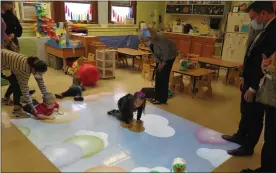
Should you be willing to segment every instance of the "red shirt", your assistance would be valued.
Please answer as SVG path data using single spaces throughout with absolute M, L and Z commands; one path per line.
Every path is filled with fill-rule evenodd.
M 41 103 L 36 106 L 37 114 L 42 114 L 46 116 L 50 116 L 54 111 L 55 108 L 59 109 L 57 108 L 59 108 L 59 104 L 57 103 L 55 103 L 55 105 L 52 109 L 48 109 L 44 103 Z

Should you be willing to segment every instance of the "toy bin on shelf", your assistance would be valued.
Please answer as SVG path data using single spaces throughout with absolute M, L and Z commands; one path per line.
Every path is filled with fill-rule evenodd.
M 61 70 L 63 67 L 63 59 L 59 58 L 58 58 L 55 56 L 51 54 L 48 54 L 48 59 L 49 67 L 50 67 L 56 70 Z
M 99 70 L 100 75 L 102 79 L 115 78 L 115 61 L 117 53 L 117 50 L 111 49 L 99 49 L 97 50 L 96 51 L 96 65 Z

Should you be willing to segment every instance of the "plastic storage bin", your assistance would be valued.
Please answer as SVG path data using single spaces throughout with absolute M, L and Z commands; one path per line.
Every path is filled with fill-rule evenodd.
M 49 67 L 50 67 L 56 70 L 61 70 L 63 67 L 63 60 L 62 58 L 58 58 L 55 56 L 51 54 L 48 54 L 48 59 Z

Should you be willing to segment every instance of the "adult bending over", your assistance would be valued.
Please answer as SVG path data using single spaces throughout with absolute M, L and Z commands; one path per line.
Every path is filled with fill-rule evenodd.
M 175 43 L 165 36 L 165 35 L 157 33 L 154 29 L 150 28 L 144 28 L 142 33 L 141 40 L 145 45 L 149 46 L 149 47 L 156 58 L 157 63 L 156 64 L 155 90 L 155 96 L 153 100 L 151 100 L 151 103 L 156 104 L 163 104 L 167 103 L 168 96 L 169 80 L 170 75 L 173 64 L 175 59 L 178 54 L 178 52 Z
M 28 116 L 30 115 L 22 110 L 22 106 L 20 103 L 21 92 L 26 103 L 30 105 L 33 111 L 33 114 L 36 114 L 37 112 L 32 102 L 32 100 L 29 93 L 29 88 L 28 84 L 29 80 L 31 74 L 33 74 L 35 78 L 42 93 L 42 94 L 46 94 L 47 90 L 44 84 L 42 76 L 47 71 L 47 67 L 46 63 L 40 60 L 36 57 L 27 57 L 21 54 L 16 53 L 8 50 L 6 49 L 2 49 L 1 52 L 1 71 L 4 70 L 10 70 L 11 74 L 8 78 L 9 82 L 12 87 L 14 102 L 14 108 L 13 115 L 17 117 L 23 117 Z

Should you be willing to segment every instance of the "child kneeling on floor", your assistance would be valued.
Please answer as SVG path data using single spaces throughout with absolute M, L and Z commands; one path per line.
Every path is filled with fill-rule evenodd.
M 38 113 L 34 114 L 32 112 L 31 106 L 30 108 L 29 105 L 27 105 L 23 107 L 24 111 L 25 111 L 34 115 L 37 119 L 55 119 L 55 116 L 53 115 L 52 114 L 59 111 L 59 105 L 55 100 L 55 96 L 51 93 L 48 93 L 44 94 L 42 98 L 43 98 L 43 103 L 38 103 L 37 101 L 35 107 Z
M 74 76 L 73 79 L 73 83 L 71 87 L 66 91 L 60 94 L 55 94 L 56 97 L 60 99 L 67 97 L 74 97 L 74 100 L 77 101 L 82 101 L 85 99 L 82 96 L 82 91 L 84 91 L 84 87 L 81 85 L 81 81 L 82 82 L 80 77 L 76 76 Z
M 127 128 L 131 128 L 132 127 L 131 122 L 133 119 L 133 112 L 136 112 L 137 110 L 137 121 L 139 124 L 143 124 L 143 121 L 141 120 L 142 112 L 144 112 L 146 104 L 146 97 L 144 93 L 140 91 L 139 92 L 135 92 L 135 94 L 134 95 L 130 94 L 128 94 L 124 96 L 119 99 L 117 104 L 119 110 L 114 109 L 108 112 L 108 115 L 114 116 L 125 123 L 126 123 Z

